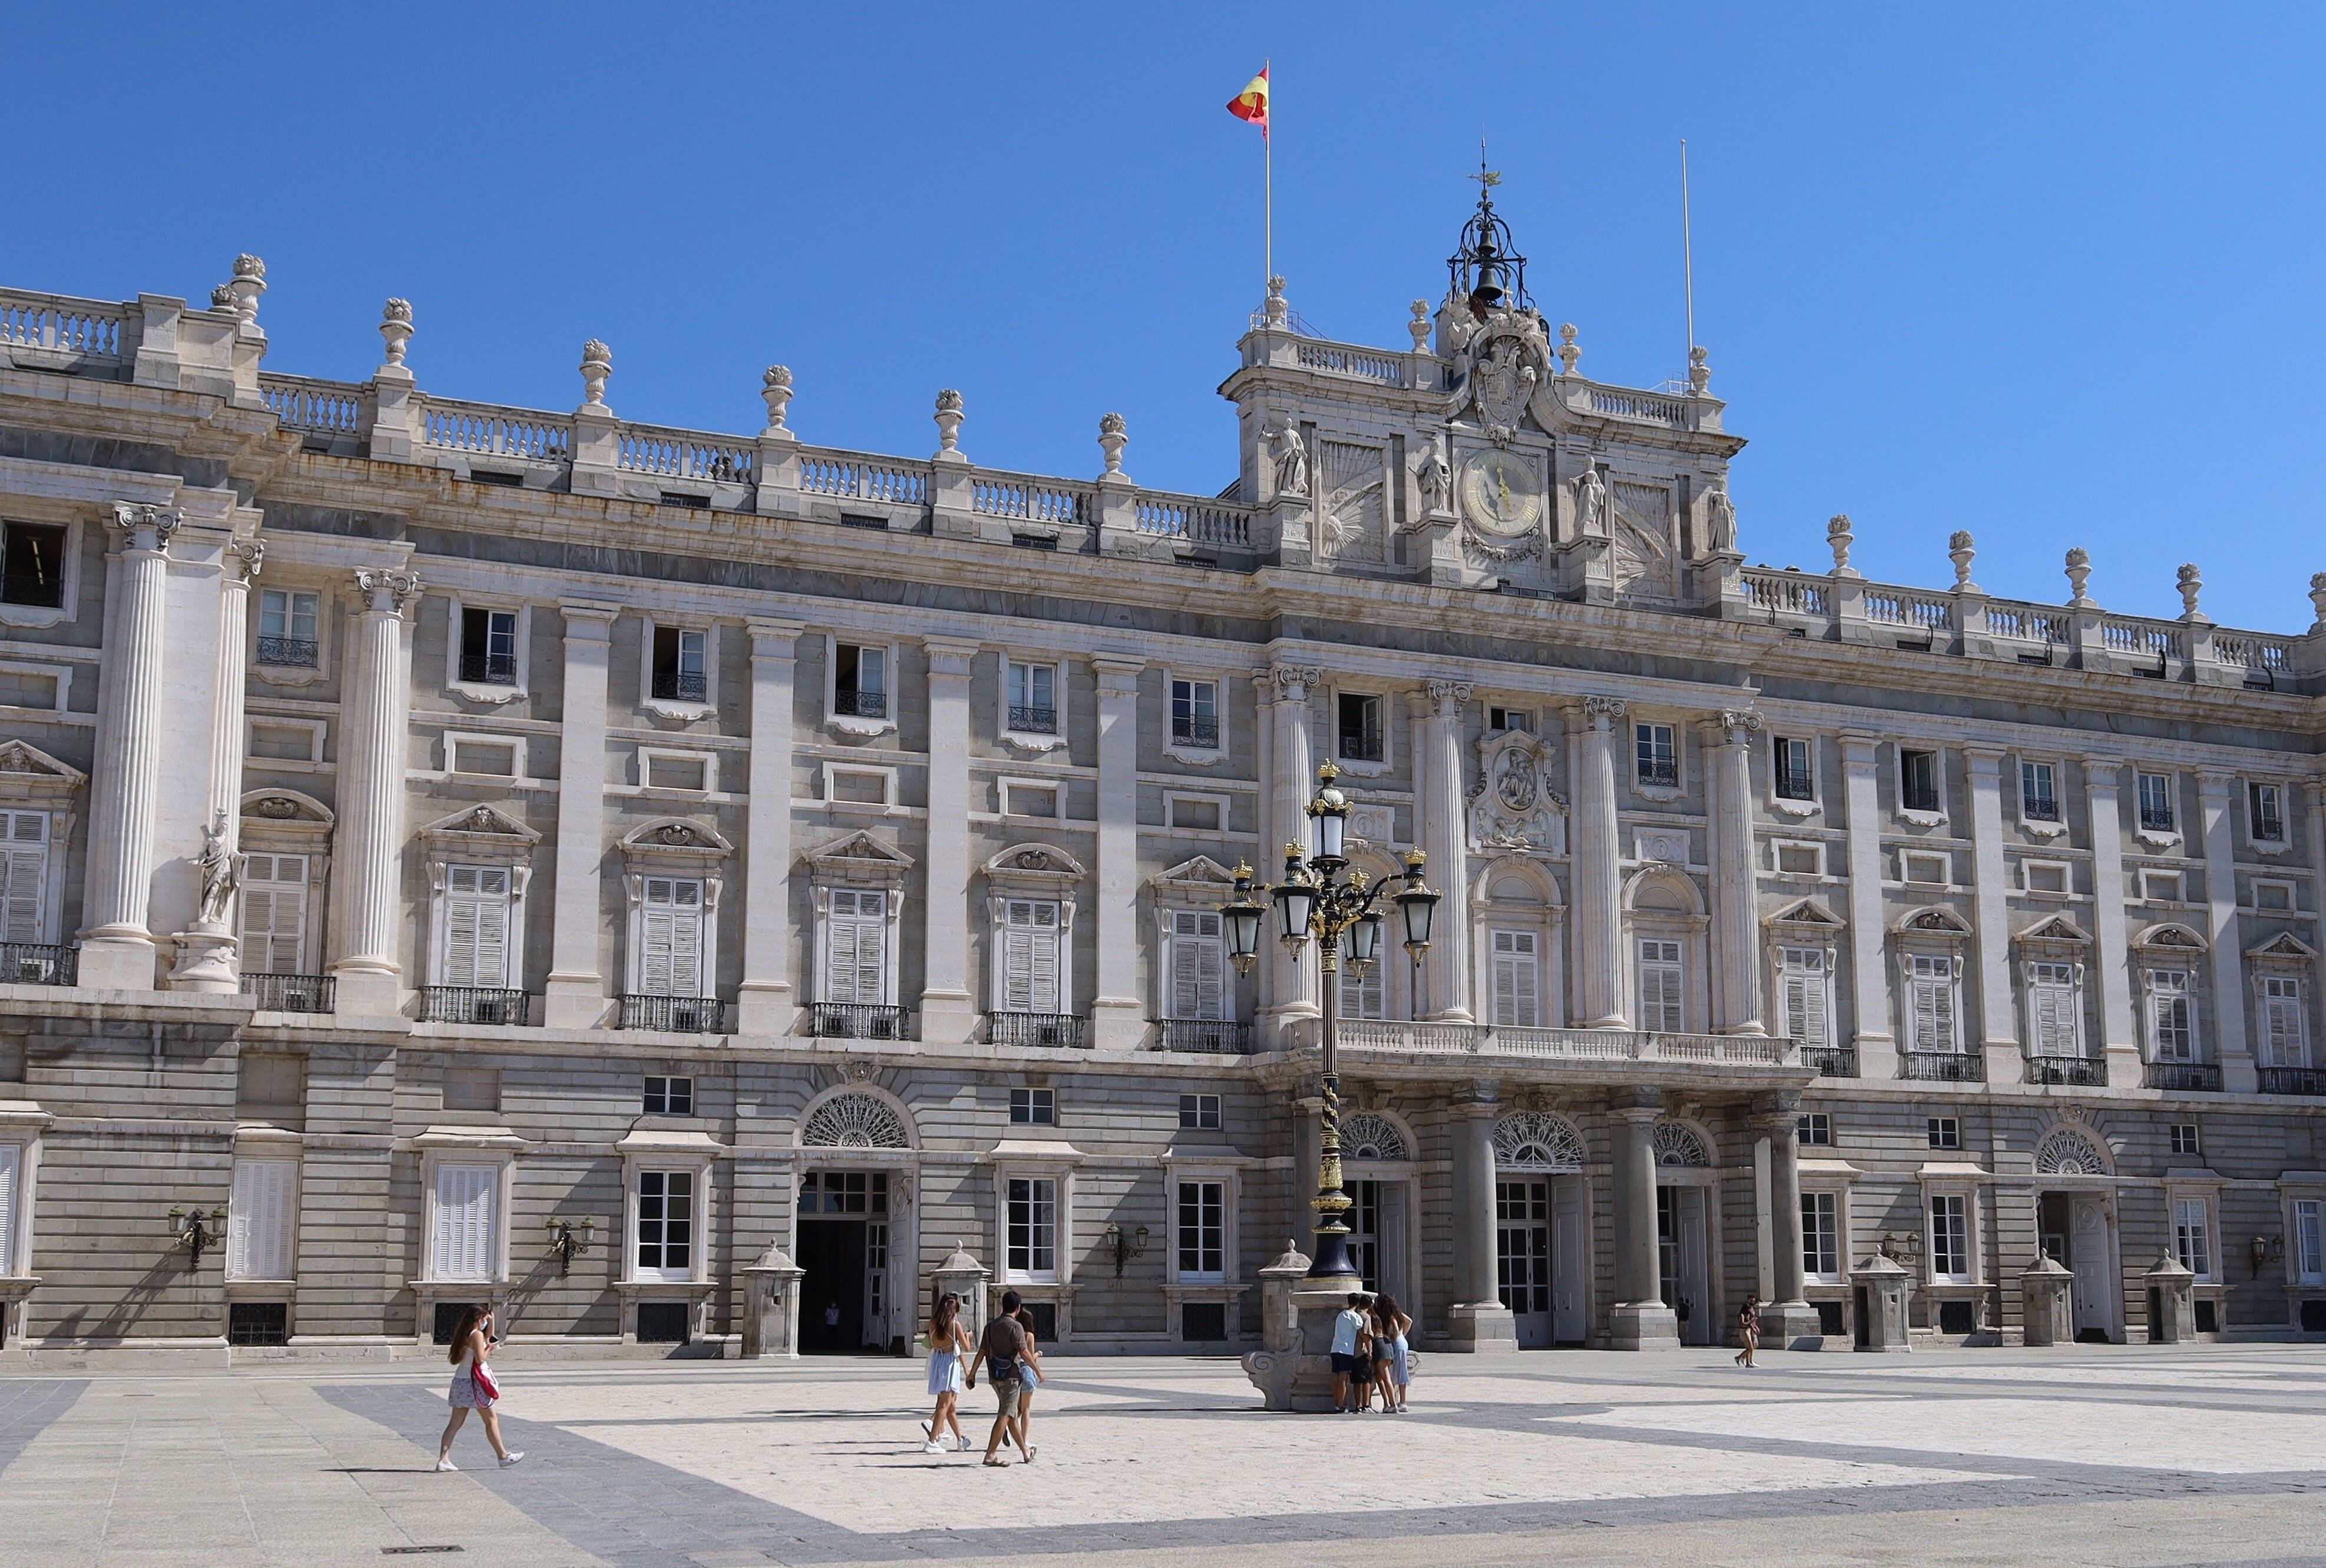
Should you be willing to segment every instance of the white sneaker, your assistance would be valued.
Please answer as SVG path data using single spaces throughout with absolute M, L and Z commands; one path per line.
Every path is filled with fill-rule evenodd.
M 972 1440 L 965 1436 L 959 1439 L 957 1446 L 959 1452 L 970 1452 L 973 1450 L 974 1445 Z
M 435 1471 L 440 1472 L 457 1471 L 459 1467 L 447 1458 L 440 1458 L 434 1467 Z
M 515 1466 L 525 1458 L 524 1451 L 512 1451 L 498 1460 L 498 1467 L 505 1469 Z
M 922 1452 L 929 1454 L 943 1454 L 952 1451 L 934 1441 L 927 1441 L 922 1447 Z

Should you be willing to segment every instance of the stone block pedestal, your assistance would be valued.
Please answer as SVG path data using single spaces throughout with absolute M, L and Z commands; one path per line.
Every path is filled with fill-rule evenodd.
M 1356 1276 L 1308 1278 L 1309 1258 L 1289 1247 L 1286 1253 L 1260 1271 L 1262 1282 L 1262 1348 L 1242 1358 L 1248 1378 L 1261 1392 L 1268 1410 L 1322 1413 L 1333 1411 L 1330 1353 L 1335 1321 L 1350 1294 L 1363 1288 Z
M 1761 1310 L 1762 1342 L 1765 1349 L 1815 1350 L 1823 1348 L 1824 1333 L 1816 1307 L 1804 1300 L 1766 1304 Z
M 2072 1273 L 2045 1254 L 2020 1276 L 2023 1301 L 2024 1344 L 2032 1347 L 2046 1347 L 2074 1342 L 2071 1311 Z
M 796 1265 L 777 1247 L 771 1246 L 754 1265 L 745 1266 L 746 1308 L 742 1326 L 740 1354 L 744 1359 L 795 1358 L 799 1355 L 799 1298 L 805 1270 Z
M 2145 1276 L 2149 1318 L 2148 1335 L 2150 1343 L 2184 1343 L 2195 1340 L 2194 1308 L 2194 1275 L 2168 1253 Z
M 1900 1264 L 1878 1253 L 1857 1266 L 1853 1275 L 1857 1292 L 1857 1350 L 1877 1352 L 1910 1352 L 1907 1320 L 1906 1291 L 1909 1276 Z
M 1676 1311 L 1660 1301 L 1617 1304 L 1610 1313 L 1610 1348 L 1627 1350 L 1677 1350 L 1680 1345 Z
M 1519 1349 L 1514 1314 L 1499 1302 L 1455 1304 L 1447 1309 L 1447 1349 L 1458 1352 L 1488 1353 L 1515 1352 Z

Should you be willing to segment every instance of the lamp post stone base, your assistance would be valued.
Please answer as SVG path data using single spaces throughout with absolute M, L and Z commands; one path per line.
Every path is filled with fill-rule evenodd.
M 1455 1352 L 1490 1353 L 1515 1352 L 1519 1348 L 1514 1313 L 1498 1301 L 1472 1304 L 1454 1304 L 1447 1308 L 1447 1349 Z
M 1262 1393 L 1266 1410 L 1324 1413 L 1333 1411 L 1330 1353 L 1335 1321 L 1349 1294 L 1363 1288 L 1358 1276 L 1309 1276 L 1310 1259 L 1289 1246 L 1287 1251 L 1261 1271 L 1263 1349 L 1247 1353 L 1242 1362 L 1250 1380 Z

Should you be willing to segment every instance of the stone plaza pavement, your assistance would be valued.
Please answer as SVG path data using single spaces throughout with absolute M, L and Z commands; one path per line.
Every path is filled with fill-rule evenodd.
M 1899 1358 L 1770 1354 L 1754 1373 L 1730 1368 L 1726 1354 L 1540 1353 L 1488 1360 L 1430 1357 L 1409 1418 L 1269 1415 L 1231 1359 L 1057 1359 L 1035 1415 L 1036 1465 L 992 1472 L 970 1454 L 924 1456 L 914 1420 L 926 1411 L 919 1363 L 867 1359 L 771 1364 L 501 1361 L 506 1429 L 528 1459 L 500 1472 L 472 1423 L 455 1448 L 462 1474 L 432 1472 L 447 1369 L 431 1360 L 154 1373 L 63 1366 L 0 1379 L 0 1562 L 8 1564 L 335 1564 L 409 1560 L 498 1565 L 735 1565 L 890 1562 L 1243 1563 L 1634 1563 L 2326 1564 L 2326 1348 L 2258 1346 L 1940 1351 Z M 982 1443 L 990 1401 L 981 1387 L 963 1421 Z

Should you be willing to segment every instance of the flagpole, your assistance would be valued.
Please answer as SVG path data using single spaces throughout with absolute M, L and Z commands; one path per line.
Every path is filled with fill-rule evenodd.
M 1696 337 L 1693 327 L 1692 242 L 1689 211 L 1687 143 L 1683 137 L 1679 144 L 1683 208 L 1684 284 L 1686 298 L 1687 344 L 1684 363 L 1696 348 Z
M 1272 61 L 1264 58 L 1263 76 L 1269 78 L 1265 120 L 1263 124 L 1264 200 L 1264 267 L 1263 297 L 1271 285 L 1274 275 L 1272 258 L 1272 140 L 1274 85 L 1272 79 Z

